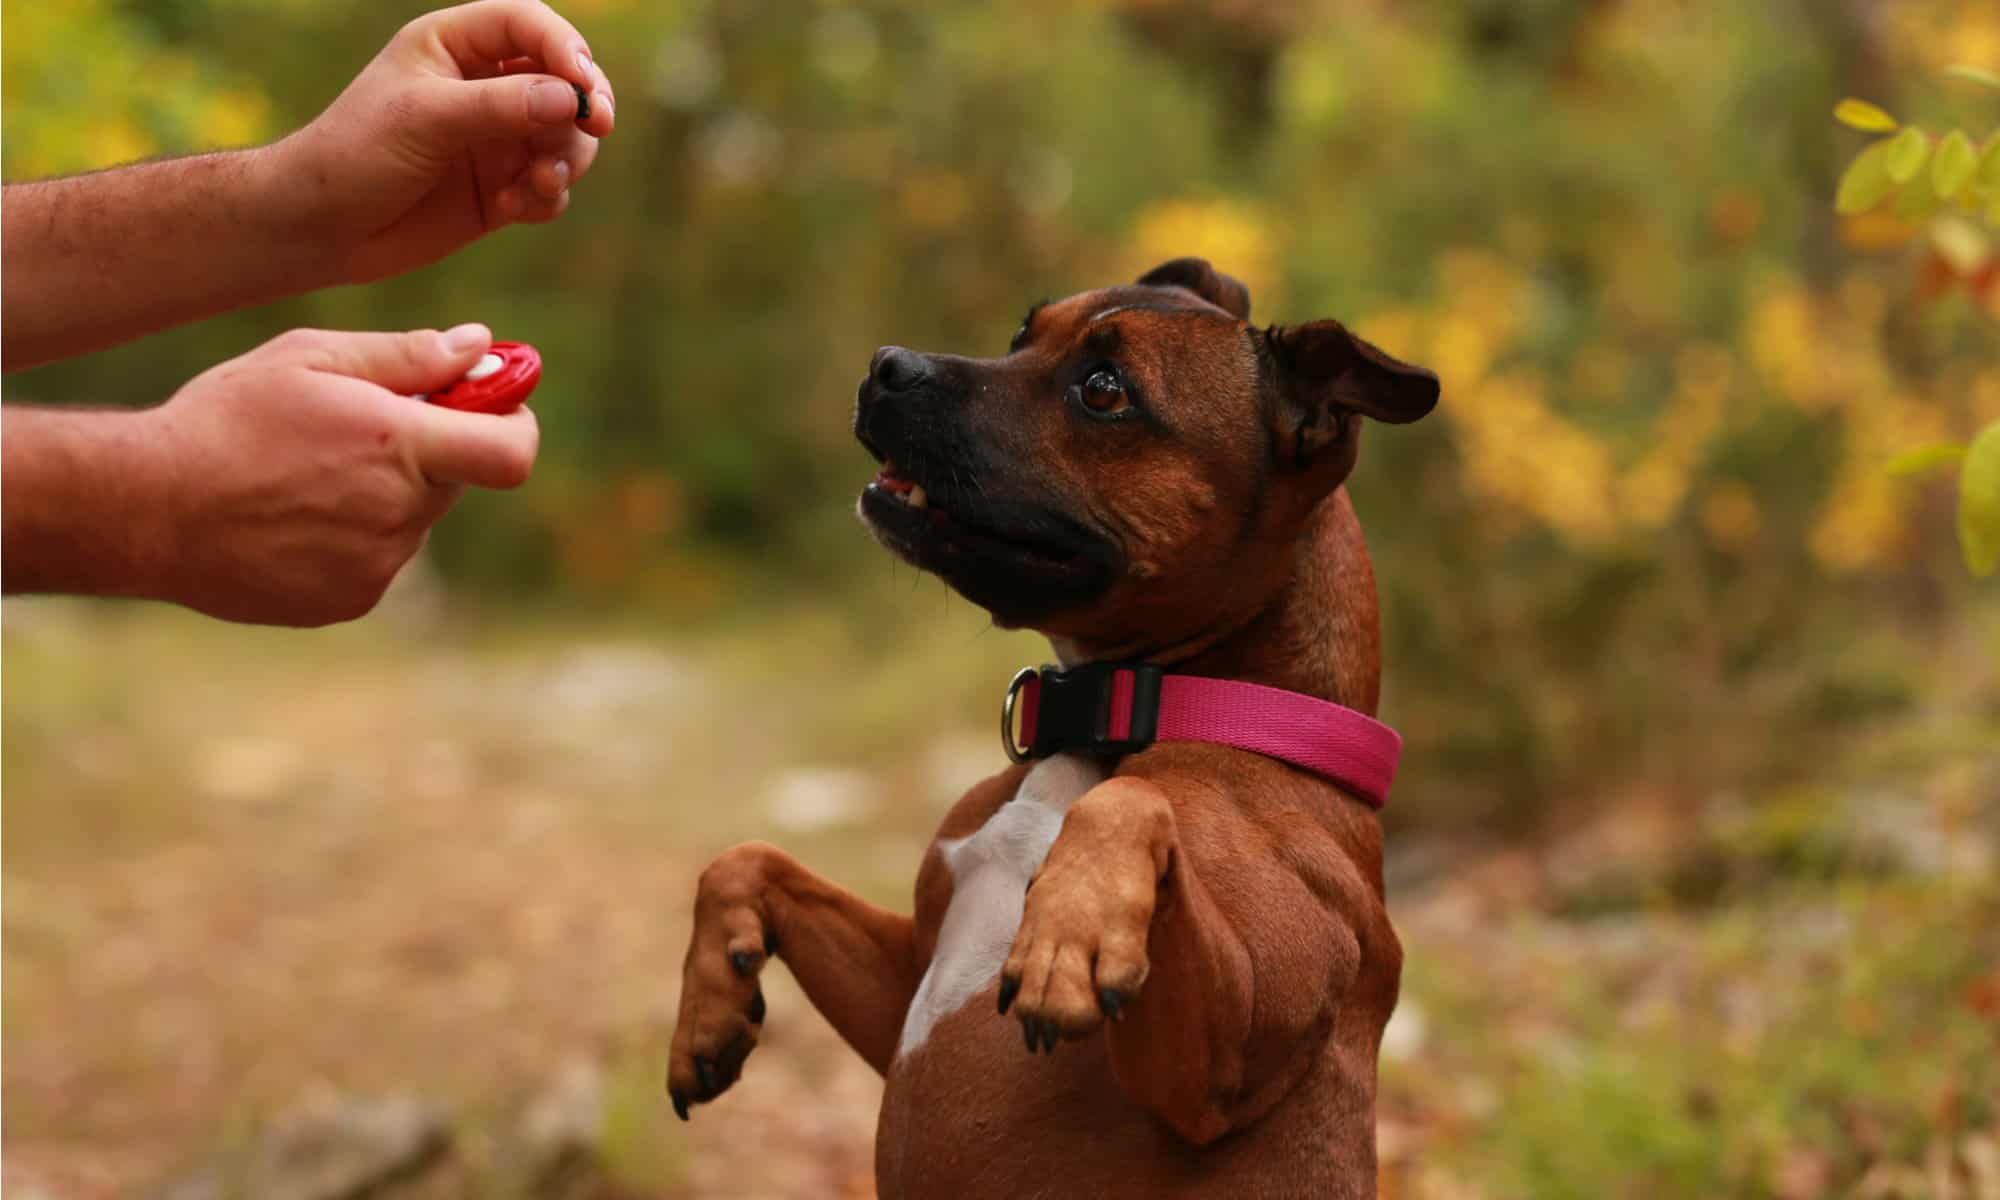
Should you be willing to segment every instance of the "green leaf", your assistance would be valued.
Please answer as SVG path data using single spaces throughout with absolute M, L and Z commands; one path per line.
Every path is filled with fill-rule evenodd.
M 1875 207 L 1895 188 L 1886 171 L 1888 140 L 1878 140 L 1860 152 L 1844 172 L 1839 183 L 1835 203 L 1836 210 L 1844 215 L 1864 212 Z
M 1989 137 L 1975 173 L 1975 178 L 1979 186 L 1988 189 L 2000 189 L 2000 132 Z
M 1835 106 L 1834 115 L 1837 120 L 1851 128 L 1867 132 L 1891 132 L 1897 128 L 1898 122 L 1888 113 L 1874 104 L 1855 98 L 1845 98 Z
M 1985 427 L 1974 439 L 1967 451 L 1960 477 L 1960 493 L 1957 520 L 1960 545 L 1967 566 L 1975 576 L 1983 578 L 1991 574 L 2000 563 L 2000 420 Z
M 1978 152 L 1962 130 L 1953 130 L 1941 140 L 1932 161 L 1932 183 L 1938 195 L 1944 199 L 1952 199 L 1970 181 L 1978 162 Z
M 1888 474 L 1898 477 L 1915 477 L 1931 474 L 1947 466 L 1955 464 L 1964 458 L 1967 448 L 1958 443 L 1939 443 L 1907 450 L 1892 457 L 1884 467 Z
M 1943 203 L 1930 186 L 1919 185 L 1904 187 L 1898 195 L 1893 211 L 1898 220 L 1909 225 L 1920 225 L 1926 222 L 1939 210 Z
M 1922 168 L 1930 153 L 1931 145 L 1929 138 L 1920 127 L 1906 126 L 1889 141 L 1885 159 L 1885 169 L 1891 180 L 1899 185 L 1915 177 Z
M 1945 75 L 1980 84 L 2000 90 L 2000 74 L 1967 65 L 1959 64 L 1946 68 Z

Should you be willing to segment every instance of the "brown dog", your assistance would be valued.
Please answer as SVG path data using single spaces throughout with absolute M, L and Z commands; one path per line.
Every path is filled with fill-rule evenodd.
M 770 957 L 781 958 L 835 1029 L 886 1078 L 875 1155 L 881 1197 L 1356 1197 L 1375 1193 L 1374 1105 L 1379 1038 L 1397 998 L 1402 952 L 1384 910 L 1380 826 L 1374 810 L 1319 776 L 1245 750 L 1199 742 L 1161 742 L 1119 758 L 1063 752 L 977 784 L 946 816 L 918 871 L 913 919 L 869 905 L 764 843 L 730 849 L 701 876 L 668 1077 L 676 1110 L 716 1096 L 736 1080 L 766 1015 L 757 975 Z M 1436 376 L 1392 359 L 1331 320 L 1260 331 L 1249 326 L 1246 289 L 1199 259 L 1175 260 L 1126 285 L 1033 308 L 1004 358 L 980 360 L 881 349 L 861 387 L 855 431 L 885 466 L 859 507 L 882 544 L 989 610 L 998 624 L 1046 632 L 1066 666 L 1108 660 L 1160 664 L 1179 674 L 1255 682 L 1373 713 L 1380 681 L 1377 600 L 1362 536 L 1342 484 L 1356 463 L 1361 415 L 1400 424 L 1424 416 L 1438 399 Z

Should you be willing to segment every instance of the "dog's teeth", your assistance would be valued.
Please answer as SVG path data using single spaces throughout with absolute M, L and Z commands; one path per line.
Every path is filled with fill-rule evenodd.
M 927 504 L 927 496 L 924 489 L 920 486 L 913 486 L 907 494 L 906 501 L 911 507 L 924 508 Z

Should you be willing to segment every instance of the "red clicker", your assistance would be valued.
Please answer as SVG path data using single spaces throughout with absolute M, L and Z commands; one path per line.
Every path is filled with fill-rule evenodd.
M 440 390 L 421 397 L 431 403 L 456 410 L 499 415 L 516 410 L 535 389 L 541 376 L 541 358 L 534 348 L 523 343 L 495 341 L 485 355 L 458 381 Z

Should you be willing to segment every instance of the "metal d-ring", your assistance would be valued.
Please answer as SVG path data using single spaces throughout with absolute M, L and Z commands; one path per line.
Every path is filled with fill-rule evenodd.
M 1001 716 L 1001 737 L 1003 749 L 1010 761 L 1019 765 L 1030 761 L 1031 755 L 1017 744 L 1014 734 L 1014 720 L 1019 693 L 1030 680 L 1038 677 L 1038 670 L 1032 666 L 1021 670 L 1014 676 L 1007 689 L 1003 700 Z

